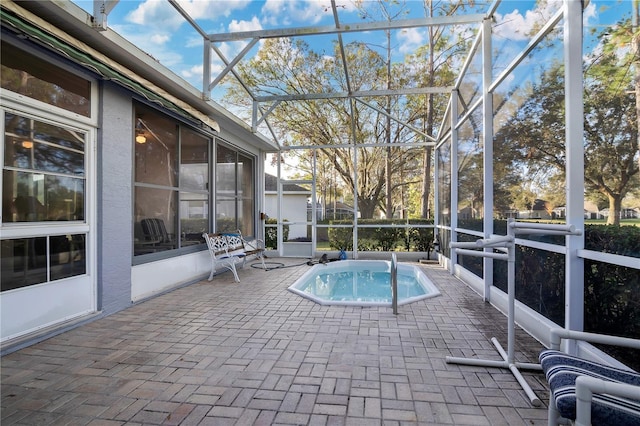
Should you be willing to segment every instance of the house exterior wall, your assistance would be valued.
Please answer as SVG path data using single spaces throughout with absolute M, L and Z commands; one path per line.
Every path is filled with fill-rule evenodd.
M 282 209 L 281 216 L 283 221 L 293 222 L 298 224 L 289 225 L 289 232 L 288 239 L 291 240 L 298 238 L 307 238 L 307 225 L 299 222 L 307 223 L 307 200 L 310 194 L 302 193 L 290 193 L 286 192 L 282 194 Z M 277 193 L 270 192 L 265 194 L 265 213 L 271 218 L 277 218 L 278 208 L 278 198 Z
M 131 141 L 131 134 L 133 113 L 131 95 L 113 84 L 104 83 L 100 92 L 100 130 L 98 136 L 98 240 L 97 257 L 101 260 L 98 265 L 98 308 L 107 314 L 123 309 L 131 304 L 132 214 L 132 184 L 133 180 L 131 164 L 133 164 Z
M 47 278 L 44 282 L 30 283 L 20 288 L 8 288 L 0 292 L 2 354 L 24 347 L 88 321 L 118 312 L 136 302 L 204 278 L 210 273 L 211 260 L 204 243 L 162 253 L 155 253 L 153 258 L 139 258 L 133 254 L 134 228 L 133 222 L 135 185 L 134 168 L 134 109 L 137 101 L 143 101 L 142 96 L 109 79 L 90 72 L 54 50 L 45 53 L 30 46 L 28 37 L 7 36 L 15 45 L 46 61 L 84 78 L 91 83 L 91 116 L 70 121 L 68 112 L 48 107 L 44 101 L 24 100 L 9 90 L 3 92 L 9 99 L 0 106 L 0 115 L 3 119 L 11 107 L 15 113 L 40 121 L 43 117 L 56 125 L 71 127 L 86 137 L 86 188 L 84 205 L 87 213 L 83 219 L 64 223 L 56 222 L 53 228 L 49 222 L 19 223 L 0 222 L 0 238 L 8 243 L 33 238 L 64 237 L 66 233 L 81 234 L 86 238 L 86 270 L 69 279 Z M 151 107 L 182 126 L 210 138 L 212 154 L 208 160 L 212 171 L 209 183 L 209 224 L 215 223 L 215 158 L 213 154 L 217 143 L 222 142 L 253 158 L 251 220 L 258 226 L 258 211 L 264 210 L 262 201 L 263 143 L 240 124 L 223 117 L 224 127 L 217 134 L 205 127 L 200 130 L 191 118 L 163 110 L 156 102 Z M 21 259 L 12 249 L 3 251 L 2 270 L 13 270 Z M 4 143 L 2 143 L 0 157 L 4 157 Z M 301 210 L 306 213 L 306 204 Z

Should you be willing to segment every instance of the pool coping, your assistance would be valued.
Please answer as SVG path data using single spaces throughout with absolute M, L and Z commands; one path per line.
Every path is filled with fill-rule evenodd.
M 319 269 L 330 266 L 331 263 L 315 264 L 286 289 L 299 296 L 324 306 L 346 306 L 369 307 L 392 307 L 392 302 L 363 301 L 349 300 L 332 300 L 324 299 L 319 296 L 303 291 L 296 287 L 299 283 L 307 281 Z M 426 294 L 397 300 L 399 306 L 406 305 L 441 295 L 440 291 L 435 284 L 429 278 L 420 266 L 410 263 L 398 262 L 399 267 L 414 269 L 428 284 L 426 290 Z M 385 263 L 390 265 L 390 261 L 379 259 L 364 259 L 362 260 L 351 259 L 347 260 L 338 261 L 341 266 L 347 263 Z M 425 287 L 423 283 L 420 284 Z

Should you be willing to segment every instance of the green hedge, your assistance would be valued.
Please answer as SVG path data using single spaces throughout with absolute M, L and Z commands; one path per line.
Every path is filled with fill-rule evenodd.
M 640 274 L 637 269 L 584 259 L 584 331 L 618 335 L 639 339 L 640 335 Z M 565 258 L 563 254 L 552 253 L 527 247 L 517 246 L 515 266 L 516 270 L 516 299 L 563 327 L 565 317 Z M 640 226 L 584 225 L 585 249 L 640 258 Z M 506 261 L 494 261 L 494 285 L 506 292 L 507 282 Z M 607 347 L 608 351 L 631 367 L 640 367 L 640 360 L 627 351 L 618 351 Z
M 358 225 L 381 225 L 373 227 L 358 227 L 358 251 L 392 251 L 396 250 L 426 252 L 432 250 L 433 228 L 405 228 L 406 220 L 363 219 L 358 221 Z M 346 227 L 328 227 L 328 237 L 330 248 L 337 250 L 344 249 L 348 251 L 353 250 L 353 220 L 333 220 L 325 223 L 329 225 L 350 225 Z M 411 220 L 408 224 L 419 225 L 433 225 L 433 220 Z
M 278 248 L 277 245 L 277 226 L 265 226 L 265 247 L 268 249 L 272 249 L 276 250 Z M 289 225 L 283 223 L 283 241 L 287 241 L 289 234 Z M 273 218 L 269 218 L 265 220 L 265 225 L 277 225 L 277 219 Z

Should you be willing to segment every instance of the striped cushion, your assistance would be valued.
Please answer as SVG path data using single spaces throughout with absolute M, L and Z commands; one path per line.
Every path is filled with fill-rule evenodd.
M 573 420 L 576 418 L 576 394 L 575 381 L 578 376 L 585 375 L 613 382 L 630 384 L 640 386 L 640 374 L 631 371 L 619 369 L 573 356 L 554 350 L 546 350 L 540 353 L 539 358 L 551 390 L 557 409 L 563 417 Z M 594 394 L 591 407 L 592 413 L 592 424 L 625 425 L 640 425 L 640 389 L 639 387 L 638 399 L 634 400 L 605 394 Z

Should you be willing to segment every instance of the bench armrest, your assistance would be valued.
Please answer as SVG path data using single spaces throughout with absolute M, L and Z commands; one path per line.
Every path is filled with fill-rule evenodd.
M 578 376 L 575 381 L 576 391 L 576 426 L 591 426 L 591 414 L 593 395 L 594 393 L 612 395 L 624 398 L 637 399 L 640 394 L 640 387 L 625 383 L 617 383 L 589 376 Z
M 586 332 L 576 331 L 559 328 L 555 328 L 550 330 L 550 345 L 551 349 L 560 350 L 560 347 L 562 339 L 569 339 L 601 344 L 627 347 L 631 348 L 640 349 L 640 340 L 636 339 Z

